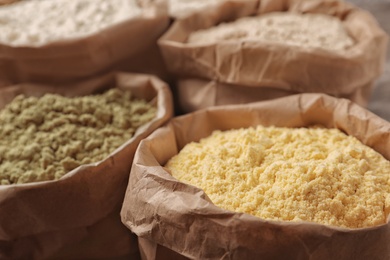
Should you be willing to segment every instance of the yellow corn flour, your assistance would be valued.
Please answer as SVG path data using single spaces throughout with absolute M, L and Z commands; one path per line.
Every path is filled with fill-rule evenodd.
M 47 94 L 40 98 L 32 97 L 18 96 L 0 112 L 0 185 L 15 184 L 58 179 L 68 172 L 81 165 L 99 161 L 106 157 L 126 141 L 132 137 L 138 127 L 153 119 L 157 110 L 145 101 L 132 98 L 130 92 L 114 88 L 102 94 L 71 98 L 51 94 Z
M 257 126 L 257 128 L 240 129 L 222 132 L 217 130 L 209 137 L 188 144 L 175 156 L 169 160 L 166 166 L 176 178 L 184 182 L 202 188 L 214 204 L 228 210 L 246 213 L 268 220 L 291 221 L 307 221 L 349 228 L 359 228 L 373 226 L 385 223 L 390 207 L 390 162 L 381 155 L 355 138 L 347 135 L 336 129 L 314 128 L 286 128 Z

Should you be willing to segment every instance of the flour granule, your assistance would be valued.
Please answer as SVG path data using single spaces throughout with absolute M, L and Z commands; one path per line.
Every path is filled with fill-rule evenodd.
M 92 34 L 130 18 L 141 15 L 142 11 L 135 0 L 50 0 L 30 0 L 26 1 L 21 1 L 17 3 L 0 7 L 0 43 L 16 46 L 37 46 L 58 40 L 76 38 Z
M 93 95 L 81 97 L 69 98 L 52 94 L 47 94 L 40 98 L 32 97 L 18 96 L 0 112 L 0 184 L 6 185 L 59 179 L 65 174 L 83 164 L 88 164 L 102 160 L 132 137 L 138 128 L 154 118 L 157 109 L 143 100 L 132 98 L 130 92 L 114 88 L 101 95 Z
M 314 128 L 284 128 L 259 126 L 255 128 L 232 130 L 224 132 L 216 131 L 209 137 L 186 145 L 177 155 L 170 159 L 166 166 L 171 172 L 173 176 L 184 182 L 202 188 L 216 205 L 229 210 L 246 213 L 265 219 L 283 221 L 308 221 L 350 228 L 360 228 L 384 224 L 390 211 L 390 162 L 381 155 L 352 136 L 348 136 L 336 129 Z
M 242 41 L 247 40 L 267 42 L 272 44 L 275 43 L 294 46 L 298 46 L 306 48 L 311 48 L 315 47 L 332 51 L 342 51 L 353 45 L 354 41 L 345 30 L 341 21 L 335 17 L 322 14 L 303 14 L 283 12 L 275 12 L 253 17 L 245 17 L 229 23 L 223 23 L 210 28 L 193 32 L 189 37 L 188 43 L 205 44 L 215 43 L 223 41 Z

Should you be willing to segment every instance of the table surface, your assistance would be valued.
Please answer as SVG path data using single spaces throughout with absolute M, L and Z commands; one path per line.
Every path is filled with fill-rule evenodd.
M 377 81 L 373 92 L 369 102 L 368 109 L 372 112 L 389 121 L 390 121 L 390 42 L 387 51 L 387 60 L 384 71 L 382 75 Z M 382 28 L 390 35 L 390 0 L 350 0 L 348 1 L 370 12 L 377 20 Z

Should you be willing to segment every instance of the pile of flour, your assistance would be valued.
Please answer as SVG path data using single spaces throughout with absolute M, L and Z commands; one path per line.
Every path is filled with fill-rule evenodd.
M 41 0 L 39 1 L 33 0 L 23 1 L 10 5 L 0 7 L 0 43 L 15 46 L 36 46 L 62 39 L 71 39 L 89 35 L 133 17 L 139 16 L 143 10 L 137 5 L 136 0 Z
M 187 13 L 198 11 L 207 7 L 208 6 L 213 5 L 219 2 L 221 2 L 221 0 L 170 0 L 168 1 L 169 7 L 169 14 L 174 17 L 179 17 L 183 14 L 189 14 Z
M 254 17 L 245 17 L 229 23 L 224 23 L 208 29 L 196 31 L 191 34 L 188 40 L 189 43 L 207 44 L 230 40 L 236 41 L 239 40 L 252 40 L 306 47 L 315 47 L 335 51 L 342 51 L 354 44 L 354 41 L 346 32 L 341 21 L 335 17 L 321 14 L 302 14 L 282 12 L 276 12 Z

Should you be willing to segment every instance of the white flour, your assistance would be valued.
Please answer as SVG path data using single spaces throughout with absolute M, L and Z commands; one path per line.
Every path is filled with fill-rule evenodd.
M 15 46 L 36 46 L 58 40 L 76 38 L 94 33 L 132 17 L 140 15 L 142 11 L 135 0 L 39 0 L 41 1 L 33 0 L 29 1 L 23 1 L 10 5 L 0 7 L 0 42 L 4 44 Z
M 168 0 L 169 8 L 169 14 L 174 17 L 179 17 L 183 14 L 186 14 L 200 10 L 208 6 L 212 5 L 216 3 L 221 2 L 221 0 Z
M 197 31 L 191 34 L 188 40 L 189 43 L 207 44 L 231 40 L 252 40 L 306 47 L 315 47 L 335 51 L 342 51 L 354 44 L 354 40 L 348 35 L 339 19 L 331 16 L 319 14 L 303 14 L 285 13 L 270 13 L 255 17 L 245 17 L 230 23 L 226 23 L 207 29 Z

